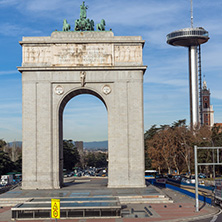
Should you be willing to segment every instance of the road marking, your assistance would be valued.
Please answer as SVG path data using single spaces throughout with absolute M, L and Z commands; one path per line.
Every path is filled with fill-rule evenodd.
M 215 215 L 214 216 L 210 222 L 215 222 L 217 220 L 218 216 L 218 215 L 222 213 L 222 210 L 221 210 Z
M 210 222 L 215 222 L 217 220 L 218 216 L 215 215 Z

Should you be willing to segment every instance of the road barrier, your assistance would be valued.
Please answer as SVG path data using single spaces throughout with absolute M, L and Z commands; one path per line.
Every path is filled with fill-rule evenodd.
M 170 184 L 157 183 L 155 180 L 156 179 L 151 179 L 153 180 L 146 180 L 155 186 L 157 186 L 171 189 L 177 191 L 195 199 L 195 193 L 193 193 L 191 192 L 176 186 L 174 186 Z M 212 202 L 211 198 L 209 198 L 199 194 L 198 197 L 199 195 L 199 200 L 205 203 L 207 203 L 211 205 L 212 203 Z

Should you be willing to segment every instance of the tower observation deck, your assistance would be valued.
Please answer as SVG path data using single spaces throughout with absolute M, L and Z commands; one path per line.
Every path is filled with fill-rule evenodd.
M 202 113 L 201 109 L 202 105 L 201 96 L 201 84 L 202 86 L 201 76 L 200 45 L 207 42 L 209 39 L 209 35 L 207 31 L 203 28 L 202 27 L 198 27 L 194 28 L 192 27 L 190 28 L 186 28 L 182 29 L 172 32 L 167 35 L 167 43 L 173 46 L 179 46 L 188 47 L 189 51 L 189 72 L 190 94 L 190 122 L 191 128 L 200 124 L 202 124 Z M 199 79 L 200 85 L 199 83 L 200 88 L 198 92 L 198 70 L 199 72 Z M 199 52 L 199 56 L 197 56 L 197 51 Z M 199 50 L 197 50 L 197 47 L 199 47 Z M 200 105 L 199 102 L 199 98 L 200 100 Z M 200 98 L 199 96 L 200 93 Z
M 175 31 L 167 35 L 167 43 L 174 46 L 182 46 L 186 47 L 193 46 L 197 46 L 204 43 L 208 41 L 209 37 L 209 35 L 207 31 L 203 28 L 202 27 L 198 27 L 196 28 L 186 28 Z

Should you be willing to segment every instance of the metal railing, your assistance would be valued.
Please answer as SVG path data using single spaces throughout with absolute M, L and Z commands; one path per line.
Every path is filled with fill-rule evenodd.
M 204 30 L 199 30 L 201 29 L 196 30 L 190 29 L 188 30 L 181 30 L 173 32 L 167 35 L 167 40 L 178 37 L 204 37 L 208 38 L 209 36 L 209 35 L 208 31 Z
M 195 171 L 195 200 L 196 212 L 200 211 L 199 210 L 199 206 L 198 191 L 198 166 L 207 166 L 211 165 L 215 167 L 217 165 L 222 165 L 222 162 L 220 162 L 219 150 L 222 150 L 222 147 L 200 147 L 194 146 L 194 155 Z M 197 151 L 202 149 L 203 150 L 213 150 L 213 162 L 209 163 L 198 163 Z M 216 160 L 218 160 L 215 162 L 214 154 L 214 150 L 217 150 L 217 156 Z

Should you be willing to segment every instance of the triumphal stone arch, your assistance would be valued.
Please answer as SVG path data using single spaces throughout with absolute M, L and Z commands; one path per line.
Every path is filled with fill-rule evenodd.
M 56 189 L 61 187 L 63 183 L 63 110 L 69 100 L 74 97 L 81 94 L 90 94 L 95 96 L 103 102 L 107 110 L 108 120 L 108 188 L 145 187 L 144 172 L 144 148 L 143 107 L 143 76 L 146 69 L 142 61 L 142 50 L 144 42 L 140 36 L 114 36 L 113 31 L 77 32 L 62 32 L 56 31 L 47 37 L 24 37 L 20 43 L 23 51 L 22 66 L 17 69 L 22 73 L 23 111 L 23 174 L 22 189 Z

